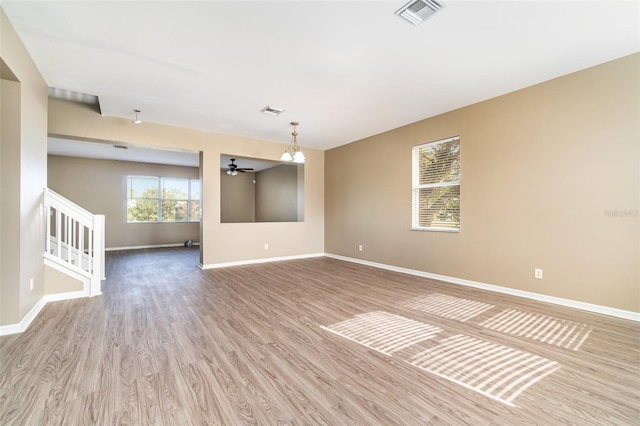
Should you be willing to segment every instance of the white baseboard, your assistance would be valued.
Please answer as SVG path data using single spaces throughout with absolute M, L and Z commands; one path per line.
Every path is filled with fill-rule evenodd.
M 46 303 L 51 302 L 67 300 L 75 299 L 80 298 L 91 297 L 87 291 L 75 291 L 71 292 L 59 293 L 52 294 L 48 294 L 43 297 Z
M 13 334 L 20 333 L 26 330 L 31 323 L 44 307 L 47 303 L 44 297 L 39 300 L 27 314 L 19 323 L 2 326 L 0 326 L 0 336 L 8 335 Z
M 116 247 L 111 247 L 105 248 L 105 251 L 111 251 L 132 250 L 147 249 L 160 248 L 177 247 L 184 246 L 184 243 L 170 243 L 172 244 L 149 245 L 130 246 Z M 194 242 L 192 246 L 198 246 L 201 244 L 198 242 Z
M 72 291 L 74 292 L 69 292 L 44 295 L 21 321 L 20 323 L 0 326 L 0 336 L 21 333 L 25 331 L 47 303 L 52 302 L 79 298 L 90 297 L 87 291 Z
M 599 305 L 588 303 L 520 290 L 474 281 L 453 277 L 435 274 L 422 271 L 405 268 L 338 255 L 327 253 L 324 256 L 336 259 L 365 265 L 387 270 L 428 278 L 481 289 L 525 298 L 554 304 L 624 319 L 640 322 L 640 313 Z
M 238 266 L 254 264 L 263 263 L 291 260 L 311 258 L 317 257 L 321 257 L 325 256 L 325 253 L 315 253 L 311 254 L 296 255 L 288 256 L 257 259 L 244 260 L 240 261 L 227 262 L 212 264 L 201 264 L 199 265 L 201 269 L 211 269 L 228 267 L 233 266 Z

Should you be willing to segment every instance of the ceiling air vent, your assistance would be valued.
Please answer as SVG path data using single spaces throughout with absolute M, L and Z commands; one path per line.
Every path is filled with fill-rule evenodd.
M 286 110 L 279 108 L 268 106 L 266 106 L 260 111 L 266 114 L 276 116 L 280 114 Z
M 412 0 L 394 13 L 403 18 L 412 24 L 417 25 L 429 18 L 444 6 L 444 4 L 431 0 Z

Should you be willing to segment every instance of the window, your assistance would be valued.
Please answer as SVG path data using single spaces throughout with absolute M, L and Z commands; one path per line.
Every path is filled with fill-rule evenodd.
M 127 222 L 185 222 L 200 221 L 201 217 L 200 201 L 201 193 L 200 181 L 196 179 L 138 176 L 127 176 Z
M 460 149 L 459 136 L 447 139 L 433 142 L 413 147 L 413 164 L 412 171 L 413 181 L 412 230 L 460 231 Z

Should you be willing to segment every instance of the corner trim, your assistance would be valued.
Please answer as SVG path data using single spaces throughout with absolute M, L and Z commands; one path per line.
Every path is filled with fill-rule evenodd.
M 226 262 L 211 264 L 200 264 L 199 267 L 204 270 L 209 269 L 226 268 L 224 267 L 238 266 L 262 263 L 276 262 L 281 261 L 302 259 L 319 257 L 323 257 L 327 254 L 323 253 L 314 253 L 308 254 L 287 256 L 267 258 L 255 259 L 244 260 L 240 261 Z
M 335 259 L 375 267 L 381 269 L 423 277 L 480 289 L 549 303 L 582 310 L 629 320 L 637 322 L 640 322 L 640 313 L 568 299 L 515 289 L 474 281 L 405 268 L 338 255 L 327 253 L 324 256 Z

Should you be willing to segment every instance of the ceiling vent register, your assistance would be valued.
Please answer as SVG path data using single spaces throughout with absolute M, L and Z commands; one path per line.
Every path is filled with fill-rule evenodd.
M 266 106 L 260 111 L 266 114 L 276 116 L 284 112 L 285 110 L 286 109 L 276 107 Z
M 444 7 L 444 4 L 431 0 L 413 0 L 406 4 L 395 12 L 395 14 L 403 18 L 415 26 L 419 24 L 435 14 L 439 10 Z

